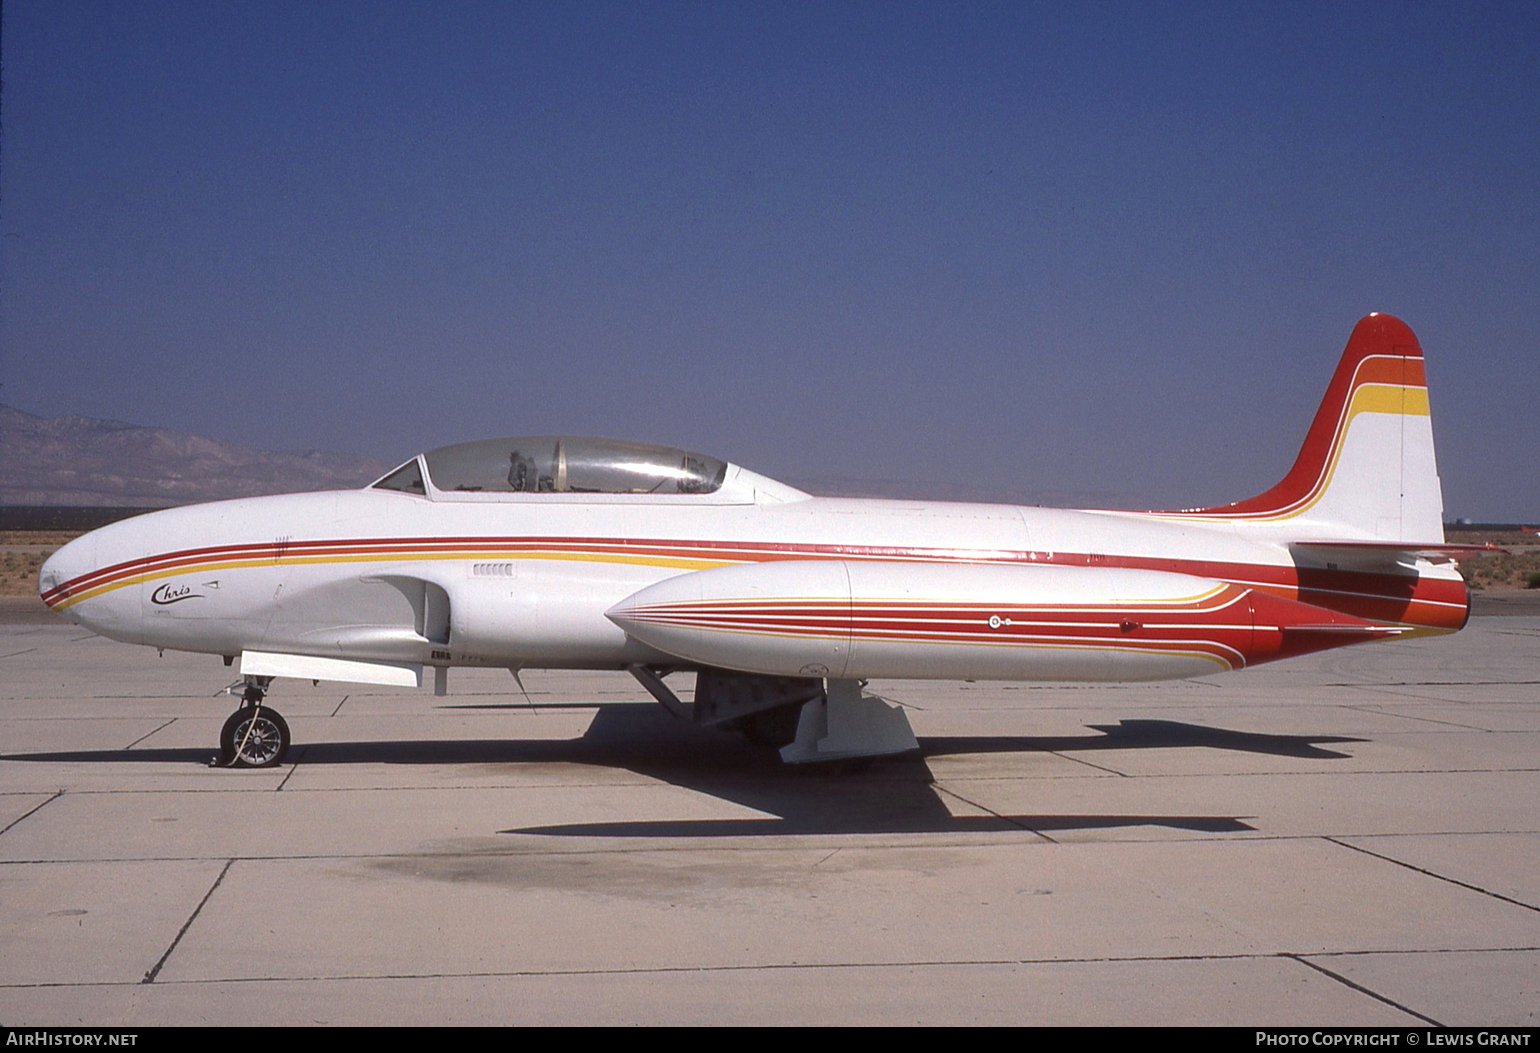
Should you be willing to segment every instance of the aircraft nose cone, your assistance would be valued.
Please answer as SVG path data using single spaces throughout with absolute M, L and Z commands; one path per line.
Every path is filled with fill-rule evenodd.
M 80 622 L 78 605 L 65 603 L 71 596 L 70 584 L 93 569 L 96 563 L 96 540 L 92 534 L 70 541 L 54 553 L 45 561 L 39 573 L 38 586 L 39 595 L 44 603 L 72 622 Z

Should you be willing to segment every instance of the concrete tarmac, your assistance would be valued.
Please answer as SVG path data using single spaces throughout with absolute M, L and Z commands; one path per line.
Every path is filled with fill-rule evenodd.
M 1513 616 L 1477 616 L 1459 636 L 1371 644 L 1224 676 L 1150 685 L 874 682 L 875 691 L 907 706 L 923 751 L 843 776 L 790 770 L 731 735 L 693 730 L 668 717 L 624 674 L 525 672 L 526 697 L 507 673 L 454 671 L 448 698 L 419 691 L 281 681 L 270 698 L 294 728 L 292 764 L 261 772 L 206 767 L 231 700 L 215 696 L 234 676 L 215 659 L 120 645 L 43 617 L 0 623 L 0 1018 L 6 1025 L 612 1023 L 1535 1025 L 1540 1008 L 1540 616 L 1522 605 Z

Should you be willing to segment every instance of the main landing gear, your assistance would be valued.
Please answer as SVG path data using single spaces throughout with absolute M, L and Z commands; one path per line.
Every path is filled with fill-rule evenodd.
M 627 669 L 671 714 L 701 726 L 718 726 L 741 731 L 752 744 L 776 748 L 782 760 L 790 764 L 824 764 L 849 762 L 913 751 L 919 748 L 903 708 L 864 692 L 865 680 L 758 675 L 710 668 L 697 668 L 694 704 L 685 704 L 663 680 L 672 669 L 634 664 Z
M 283 759 L 291 743 L 290 729 L 277 710 L 262 705 L 271 677 L 245 677 L 241 706 L 224 722 L 220 737 L 220 752 L 211 762 L 211 766 L 255 768 L 277 766 Z

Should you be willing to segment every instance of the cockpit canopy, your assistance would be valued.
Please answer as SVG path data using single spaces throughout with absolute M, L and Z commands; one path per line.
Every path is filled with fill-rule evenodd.
M 658 494 L 711 494 L 721 488 L 728 466 L 724 461 L 680 449 L 628 441 L 576 436 L 526 436 L 461 443 L 433 450 L 422 456 L 432 487 L 438 492 Z M 377 488 L 423 494 L 427 493 L 418 459 L 413 459 L 373 485 Z

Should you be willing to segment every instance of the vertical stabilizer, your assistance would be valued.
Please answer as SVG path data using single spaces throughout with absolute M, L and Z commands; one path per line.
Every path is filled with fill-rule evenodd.
M 1387 314 L 1370 314 L 1356 324 L 1294 464 L 1279 484 L 1254 497 L 1223 506 L 1190 511 L 1189 515 L 1240 522 L 1312 524 L 1316 528 L 1302 532 L 1394 542 L 1442 542 L 1443 503 L 1436 465 L 1422 350 L 1408 325 Z

